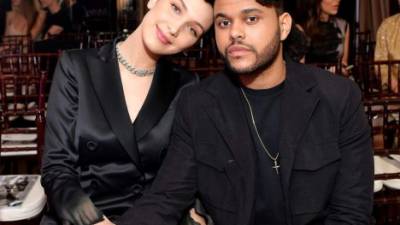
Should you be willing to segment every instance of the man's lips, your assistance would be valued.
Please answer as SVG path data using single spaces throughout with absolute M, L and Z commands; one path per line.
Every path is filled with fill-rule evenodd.
M 171 42 L 165 35 L 157 25 L 156 28 L 156 34 L 158 38 L 162 44 L 167 45 L 171 44 Z
M 246 54 L 251 51 L 249 48 L 243 46 L 239 46 L 236 45 L 232 46 L 227 49 L 228 51 L 227 50 L 228 55 L 235 57 L 241 56 L 245 54 Z

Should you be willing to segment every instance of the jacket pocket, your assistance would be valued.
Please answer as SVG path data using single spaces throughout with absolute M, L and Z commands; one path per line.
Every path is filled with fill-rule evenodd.
M 293 215 L 319 213 L 323 211 L 326 208 L 335 185 L 335 180 L 339 169 L 341 156 L 338 147 L 337 142 L 333 141 L 316 144 L 304 144 L 297 150 L 290 185 L 290 198 Z
M 200 144 L 196 150 L 196 155 L 198 179 L 198 185 L 201 199 L 205 205 L 212 208 L 229 212 L 233 212 L 236 211 L 235 196 L 234 190 L 230 182 L 226 172 L 226 166 L 228 165 L 229 161 L 220 156 L 217 146 L 212 144 L 205 144 Z
M 333 141 L 317 144 L 311 143 L 307 143 L 301 146 L 297 149 L 295 159 L 294 166 L 294 170 L 315 171 L 320 169 L 334 162 L 339 160 L 341 156 L 338 147 L 337 142 Z

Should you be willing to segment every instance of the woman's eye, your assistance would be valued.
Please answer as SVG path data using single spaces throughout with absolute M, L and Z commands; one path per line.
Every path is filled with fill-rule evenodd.
M 172 10 L 177 14 L 180 14 L 181 12 L 180 8 L 175 4 L 173 2 L 171 5 Z
M 193 27 L 189 27 L 189 30 L 193 36 L 197 38 L 198 37 L 198 33 L 197 32 Z

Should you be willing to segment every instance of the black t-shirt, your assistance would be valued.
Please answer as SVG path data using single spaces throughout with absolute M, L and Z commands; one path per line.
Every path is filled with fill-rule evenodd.
M 251 119 L 250 111 L 245 99 L 243 98 L 244 103 L 247 109 L 248 120 L 251 128 L 251 132 L 256 148 L 257 169 L 255 201 L 255 216 L 254 224 L 261 225 L 282 225 L 286 223 L 285 218 L 285 206 L 280 177 L 272 167 L 274 166 L 273 161 L 267 154 L 262 147 L 258 138 Z M 272 156 L 275 157 L 279 151 L 280 124 L 281 98 L 284 86 L 284 81 L 280 84 L 272 88 L 263 90 L 254 90 L 243 88 L 251 105 L 258 132 L 265 146 Z
M 61 8 L 57 13 L 53 14 L 52 14 L 49 12 L 47 12 L 47 15 L 44 28 L 45 33 L 47 33 L 50 27 L 51 27 L 54 25 L 59 26 L 63 28 L 63 32 L 71 32 L 71 28 L 72 24 L 71 25 L 70 17 L 68 12 L 69 11 L 64 8 Z
M 343 41 L 344 35 L 341 31 L 339 27 L 332 21 L 325 22 L 319 21 L 316 25 L 318 29 L 318 32 L 311 36 L 312 42 L 311 40 L 311 45 L 309 51 L 306 56 L 306 61 L 309 63 L 336 63 L 340 60 L 340 56 L 339 47 Z

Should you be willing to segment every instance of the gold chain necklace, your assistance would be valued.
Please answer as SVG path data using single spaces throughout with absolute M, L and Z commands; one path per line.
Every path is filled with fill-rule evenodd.
M 140 69 L 136 68 L 129 63 L 121 54 L 120 51 L 119 46 L 121 42 L 120 42 L 116 44 L 116 53 L 118 61 L 127 71 L 136 76 L 143 77 L 153 75 L 155 71 L 154 69 Z
M 253 126 L 254 129 L 260 143 L 263 149 L 267 154 L 269 158 L 273 161 L 274 165 L 273 164 L 272 168 L 275 169 L 277 174 L 279 174 L 279 170 L 280 166 L 278 163 L 279 152 L 277 153 L 275 157 L 274 158 L 265 146 L 259 134 L 258 129 L 256 125 L 252 109 L 250 102 L 247 97 L 243 89 L 241 87 L 240 89 L 241 91 L 249 108 L 250 113 Z

